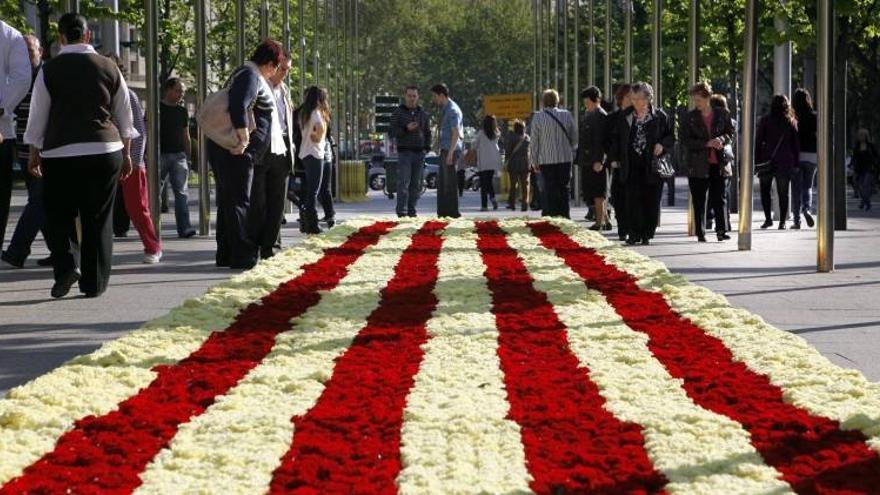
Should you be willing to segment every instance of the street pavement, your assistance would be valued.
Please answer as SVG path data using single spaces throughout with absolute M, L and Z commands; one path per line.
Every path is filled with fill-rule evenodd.
M 687 237 L 686 181 L 678 180 L 676 207 L 664 207 L 661 226 L 653 245 L 634 248 L 667 264 L 672 271 L 686 275 L 690 280 L 727 296 L 733 304 L 758 314 L 777 327 L 802 336 L 837 365 L 862 371 L 872 382 L 880 380 L 880 213 L 858 211 L 855 201 L 849 200 L 849 230 L 837 233 L 835 249 L 836 272 L 824 275 L 816 272 L 816 233 L 813 228 L 798 231 L 758 230 L 763 215 L 756 210 L 752 252 L 738 252 L 736 239 L 718 244 L 712 234 L 705 245 Z M 237 272 L 214 267 L 214 239 L 209 237 L 184 240 L 176 238 L 173 214 L 163 214 L 164 258 L 158 265 L 142 265 L 142 246 L 133 228 L 127 238 L 115 240 L 114 265 L 109 291 L 96 300 L 73 296 L 54 301 L 50 296 L 51 270 L 35 266 L 35 261 L 48 253 L 40 237 L 25 269 L 0 266 L 0 397 L 10 388 L 26 382 L 54 368 L 73 357 L 94 350 L 104 342 L 125 334 Z M 367 202 L 337 205 L 340 221 L 359 215 L 393 214 L 394 201 L 372 192 Z M 468 191 L 462 200 L 462 213 L 467 216 L 537 216 L 536 212 L 521 213 L 503 210 L 479 213 L 479 193 Z M 20 188 L 14 192 L 12 214 L 5 238 L 9 239 L 26 197 Z M 289 223 L 283 227 L 283 244 L 289 246 L 301 241 L 294 215 L 288 215 Z M 435 204 L 434 191 L 428 191 L 421 201 L 421 213 L 432 214 Z M 572 217 L 585 224 L 585 208 L 573 208 Z M 193 221 L 197 214 L 197 190 L 191 190 Z

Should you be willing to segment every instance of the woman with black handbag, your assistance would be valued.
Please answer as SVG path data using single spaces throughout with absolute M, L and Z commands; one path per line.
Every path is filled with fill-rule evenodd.
M 689 92 L 695 108 L 689 112 L 680 130 L 682 143 L 687 151 L 688 182 L 693 202 L 696 232 L 699 242 L 706 242 L 706 219 L 707 203 L 714 213 L 717 239 L 721 241 L 731 239 L 726 231 L 726 211 L 725 184 L 726 178 L 732 174 L 731 164 L 724 162 L 722 155 L 725 146 L 732 142 L 734 132 L 729 114 L 724 110 L 710 106 L 712 91 L 708 83 L 700 82 L 693 86 Z
M 647 83 L 641 82 L 633 85 L 631 96 L 633 111 L 626 114 L 615 123 L 618 138 L 609 153 L 612 161 L 619 163 L 621 178 L 625 184 L 629 225 L 627 245 L 639 244 L 648 245 L 655 234 L 659 216 L 663 178 L 661 174 L 669 174 L 668 151 L 674 146 L 674 138 L 668 116 L 661 110 L 653 106 L 653 88 Z
M 765 230 L 773 225 L 771 189 L 775 179 L 780 207 L 779 230 L 785 230 L 789 207 L 789 195 L 790 187 L 794 181 L 795 191 L 800 191 L 800 179 L 799 160 L 800 148 L 798 135 L 797 120 L 786 95 L 775 95 L 772 100 L 770 113 L 761 118 L 756 135 L 756 146 L 757 160 L 755 171 L 759 178 L 761 194 L 761 201 L 766 221 L 760 227 Z M 799 210 L 801 198 L 797 195 L 792 196 L 793 209 Z

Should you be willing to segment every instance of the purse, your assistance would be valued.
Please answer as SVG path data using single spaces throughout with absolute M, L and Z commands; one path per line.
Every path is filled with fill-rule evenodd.
M 755 168 L 754 173 L 757 175 L 771 173 L 774 171 L 774 161 L 780 147 L 785 137 L 785 133 L 783 133 L 778 142 L 769 160 L 759 163 L 755 163 Z
M 221 89 L 207 96 L 197 111 L 196 119 L 199 127 L 207 137 L 226 150 L 232 150 L 239 146 L 239 137 L 232 123 L 228 108 L 229 100 L 229 87 L 233 78 L 247 68 L 243 68 L 234 72 Z M 247 110 L 247 129 L 250 134 L 256 127 L 252 107 Z
M 665 152 L 659 156 L 652 157 L 651 170 L 653 174 L 663 179 L 667 179 L 672 178 L 675 174 L 675 170 L 672 165 L 669 153 Z

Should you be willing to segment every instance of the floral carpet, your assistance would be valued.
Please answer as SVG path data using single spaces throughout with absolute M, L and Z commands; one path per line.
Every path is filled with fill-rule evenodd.
M 565 220 L 479 220 L 358 218 L 310 239 L 213 288 L 133 332 L 13 390 L 0 403 L 0 494 L 242 493 L 347 494 L 875 494 L 880 493 L 880 385 L 867 381 L 860 373 L 835 366 L 799 337 L 777 330 L 752 313 L 729 306 L 725 298 L 670 272 L 661 264 Z

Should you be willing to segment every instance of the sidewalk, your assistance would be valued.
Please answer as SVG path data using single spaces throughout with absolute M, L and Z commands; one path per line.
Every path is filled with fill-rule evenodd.
M 738 252 L 735 238 L 725 243 L 699 244 L 686 236 L 685 183 L 679 182 L 677 207 L 664 207 L 663 224 L 653 245 L 636 249 L 667 264 L 671 269 L 708 288 L 728 296 L 733 304 L 757 313 L 775 326 L 801 335 L 837 364 L 860 370 L 871 380 L 880 381 L 880 310 L 877 306 L 880 298 L 880 213 L 864 214 L 850 201 L 850 231 L 838 233 L 836 246 L 837 272 L 817 275 L 815 231 L 760 231 L 757 213 L 752 252 Z M 214 267 L 214 238 L 176 239 L 172 214 L 163 215 L 164 257 L 159 265 L 142 265 L 142 248 L 134 229 L 126 239 L 118 239 L 114 247 L 114 268 L 109 291 L 98 300 L 70 297 L 59 300 L 50 299 L 51 271 L 34 266 L 35 260 L 48 254 L 40 238 L 25 270 L 0 267 L 0 393 L 53 369 L 71 357 L 91 351 L 104 343 L 139 327 L 143 322 L 163 314 L 186 298 L 194 296 L 236 272 Z M 357 215 L 393 214 L 394 202 L 374 192 L 367 203 L 337 205 L 340 221 Z M 466 192 L 461 211 L 468 216 L 479 216 L 479 193 Z M 292 216 L 282 232 L 285 247 L 303 239 Z M 24 190 L 15 190 L 7 240 L 25 200 Z M 424 215 L 434 213 L 435 192 L 428 191 L 421 204 Z M 524 215 L 504 209 L 488 214 L 500 217 Z M 571 215 L 582 222 L 585 208 L 574 208 Z M 196 216 L 195 202 L 190 211 Z

